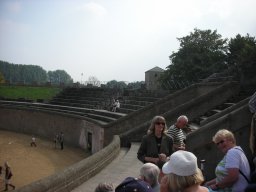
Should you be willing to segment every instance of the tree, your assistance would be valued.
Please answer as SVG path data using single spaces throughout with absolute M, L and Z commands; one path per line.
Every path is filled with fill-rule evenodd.
M 54 71 L 48 71 L 47 76 L 48 74 L 48 80 L 53 84 L 58 84 L 63 83 L 68 84 L 73 82 L 73 80 L 67 72 L 63 70 L 56 70 Z
M 173 80 L 177 81 L 190 82 L 195 82 L 199 80 L 207 77 L 213 73 L 219 72 L 228 67 L 226 65 L 227 56 L 226 58 L 227 48 L 227 39 L 222 39 L 221 35 L 216 32 L 218 31 L 204 30 L 194 29 L 194 32 L 187 36 L 181 38 L 177 38 L 180 43 L 180 47 L 178 51 L 173 53 L 169 56 L 171 63 L 167 68 L 161 79 L 162 83 L 166 83 L 166 81 Z
M 138 81 L 134 82 L 128 83 L 127 88 L 130 89 L 140 89 L 144 87 L 145 87 L 145 81 Z
M 97 78 L 98 77 L 92 76 L 91 75 L 88 79 L 88 83 L 94 86 L 100 87 L 101 83 L 100 82 Z
M 106 87 L 108 88 L 123 89 L 127 87 L 127 84 L 123 81 L 119 81 L 119 82 L 115 80 L 110 80 L 112 81 L 107 82 Z
M 5 82 L 5 80 L 3 75 L 0 71 L 0 84 L 6 83 Z
M 21 82 L 30 84 L 33 83 L 37 82 L 38 83 L 45 83 L 47 79 L 47 75 L 45 70 L 42 67 L 34 65 L 13 64 L 4 61 L 0 61 L 0 70 L 5 78 L 5 80 L 10 82 L 11 83 L 21 83 Z
M 256 42 L 255 37 L 250 37 L 248 33 L 245 37 L 244 37 L 239 34 L 234 38 L 231 38 L 228 45 L 229 45 L 228 60 L 228 65 L 232 74 L 233 75 L 238 77 L 242 83 L 246 81 L 254 79 L 255 83 L 256 81 L 255 77 L 256 65 Z

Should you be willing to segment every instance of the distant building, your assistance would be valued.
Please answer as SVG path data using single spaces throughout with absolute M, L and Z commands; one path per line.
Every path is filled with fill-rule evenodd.
M 153 68 L 145 72 L 145 79 L 146 89 L 149 90 L 157 90 L 161 89 L 160 83 L 158 82 L 159 78 L 164 72 L 165 70 L 161 68 L 156 66 L 156 67 Z

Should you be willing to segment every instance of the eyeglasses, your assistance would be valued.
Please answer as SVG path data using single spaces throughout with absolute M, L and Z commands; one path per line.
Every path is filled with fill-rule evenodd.
M 165 123 L 163 122 L 158 122 L 154 123 L 157 125 L 161 125 L 165 126 Z
M 218 147 L 219 145 L 224 143 L 226 141 L 222 140 L 218 142 L 216 144 Z

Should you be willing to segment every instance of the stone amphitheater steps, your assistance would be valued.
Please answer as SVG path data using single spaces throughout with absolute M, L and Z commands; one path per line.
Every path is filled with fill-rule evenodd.
M 234 96 L 224 103 L 215 107 L 215 108 L 208 111 L 206 113 L 199 117 L 193 120 L 192 120 L 191 124 L 192 124 L 198 128 L 200 128 L 200 126 L 204 124 L 208 121 L 214 116 L 217 114 L 222 112 L 223 111 L 231 109 L 233 106 L 234 108 L 236 104 L 242 103 L 247 96 L 247 95 L 243 93 L 240 93 L 236 96 Z
M 144 106 L 137 105 L 125 104 L 121 104 L 122 108 L 130 109 L 134 110 L 138 110 L 144 107 Z
M 84 104 L 72 102 L 68 102 L 58 101 L 52 101 L 51 104 L 58 105 L 68 106 L 77 107 L 90 108 L 94 108 L 94 105 L 88 104 Z
M 108 165 L 100 172 L 96 175 L 85 182 L 83 184 L 72 190 L 72 192 L 94 192 L 95 189 L 98 184 L 102 182 L 107 182 L 112 183 L 115 187 L 125 179 L 125 178 L 130 176 L 137 177 L 139 176 L 139 171 L 142 165 L 142 164 L 137 158 L 137 152 L 140 145 L 140 143 L 132 143 L 132 144 L 129 150 L 126 148 L 121 148 L 121 150 L 117 158 L 114 160 Z
M 128 114 L 133 112 L 136 111 L 136 110 L 124 108 L 120 107 L 117 111 L 121 113 Z
M 152 104 L 153 102 L 146 101 L 142 101 L 130 100 L 127 99 L 126 101 L 125 99 L 123 104 L 137 105 L 142 106 L 146 106 Z
M 109 117 L 107 116 L 99 115 L 91 113 L 87 113 L 86 115 L 85 113 L 85 116 L 90 117 L 90 118 L 106 122 L 108 122 L 108 123 L 116 120 L 116 118 Z
M 112 112 L 105 110 L 99 110 L 86 108 L 70 106 L 62 105 L 52 105 L 40 103 L 20 102 L 6 101 L 0 100 L 0 105 L 3 106 L 15 106 L 21 108 L 27 108 L 39 110 L 44 111 L 49 111 L 54 112 L 71 115 L 79 116 L 91 121 L 94 122 L 104 125 L 116 120 L 121 117 L 126 116 L 124 113 Z

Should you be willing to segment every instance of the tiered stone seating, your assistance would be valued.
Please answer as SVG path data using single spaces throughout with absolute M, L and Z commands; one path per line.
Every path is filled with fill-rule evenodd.
M 107 90 L 106 90 L 99 88 L 67 88 L 49 102 L 52 104 L 63 105 L 70 106 L 81 107 L 93 109 L 106 109 L 109 104 L 110 106 L 111 93 Z
M 163 95 L 158 95 L 153 92 L 151 94 L 147 93 L 144 94 L 142 93 L 135 95 L 137 94 L 130 96 L 123 96 L 120 107 L 118 110 L 118 112 L 125 113 L 130 113 L 138 110 L 142 108 L 151 104 L 167 95 L 169 93 L 167 93 Z
M 67 88 L 64 90 L 50 101 L 50 104 L 58 106 L 69 106 L 72 111 L 75 111 L 75 114 L 83 113 L 80 114 L 90 119 L 98 120 L 100 124 L 106 124 L 116 120 L 117 119 L 128 114 L 136 111 L 146 106 L 151 104 L 161 98 L 162 98 L 162 95 L 157 94 L 153 92 L 137 93 L 126 91 L 126 95 L 122 95 L 119 93 L 117 98 L 114 93 L 113 95 L 113 90 L 104 89 L 100 88 Z M 113 98 L 120 99 L 120 108 L 115 112 L 111 112 L 111 103 Z

